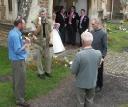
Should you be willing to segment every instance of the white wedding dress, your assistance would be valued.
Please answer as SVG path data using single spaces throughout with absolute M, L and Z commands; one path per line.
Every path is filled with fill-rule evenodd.
M 55 54 L 65 51 L 65 48 L 63 44 L 59 34 L 57 30 L 58 29 L 53 29 L 52 32 L 52 41 L 53 47 L 53 51 Z
M 50 39 L 50 44 L 54 45 L 53 46 L 53 53 L 55 54 L 60 53 L 66 50 L 65 49 L 65 48 L 63 44 L 57 29 L 54 28 L 55 22 L 56 21 L 53 21 L 52 28 L 53 29 L 50 36 L 51 36 Z M 41 17 L 39 17 L 39 20 L 38 24 L 41 25 Z M 32 28 L 33 30 L 35 29 L 33 28 Z

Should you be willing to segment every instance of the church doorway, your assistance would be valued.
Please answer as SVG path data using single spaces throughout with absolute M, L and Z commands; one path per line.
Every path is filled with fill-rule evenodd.
M 80 14 L 80 10 L 83 9 L 84 9 L 88 12 L 86 13 L 89 13 L 89 5 L 90 7 L 89 3 L 90 5 L 90 0 L 53 0 L 53 7 L 55 10 L 55 11 L 59 10 L 59 9 L 60 6 L 64 6 L 67 11 L 69 10 L 71 6 L 75 6 L 76 7 L 76 11 Z

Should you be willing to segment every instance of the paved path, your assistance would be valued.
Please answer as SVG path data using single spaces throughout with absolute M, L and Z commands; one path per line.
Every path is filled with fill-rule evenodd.
M 109 51 L 105 61 L 105 65 L 104 82 L 104 87 L 101 93 L 97 93 L 95 99 L 95 107 L 120 107 L 121 103 L 122 104 L 128 103 L 128 54 L 127 52 L 119 53 L 114 53 Z M 32 103 L 32 107 L 76 107 L 76 102 L 75 91 L 73 83 L 74 79 L 72 75 L 68 76 L 70 77 L 64 78 L 66 79 L 62 81 L 62 83 L 58 88 L 51 92 L 46 96 L 42 96 L 38 98 L 31 101 L 30 102 Z M 69 53 L 72 53 L 72 50 L 70 50 Z M 74 53 L 74 50 L 73 51 Z

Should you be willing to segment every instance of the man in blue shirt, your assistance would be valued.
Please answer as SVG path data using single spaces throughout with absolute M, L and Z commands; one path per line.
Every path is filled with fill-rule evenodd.
M 19 18 L 17 18 L 14 22 L 14 28 L 9 32 L 8 37 L 8 45 L 9 55 L 9 59 L 10 59 L 12 63 L 13 79 L 13 88 L 16 99 L 16 104 L 24 107 L 29 107 L 29 104 L 25 103 L 24 97 L 25 89 L 25 70 L 26 72 L 25 64 L 25 60 L 27 56 L 26 48 L 28 44 L 31 41 L 27 40 L 29 39 L 23 40 L 22 33 L 22 31 L 25 27 L 25 21 L 23 19 Z

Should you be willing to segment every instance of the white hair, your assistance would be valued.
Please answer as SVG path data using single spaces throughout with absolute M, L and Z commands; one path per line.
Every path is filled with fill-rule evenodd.
M 81 38 L 84 43 L 90 43 L 91 44 L 93 40 L 93 36 L 90 32 L 86 31 L 81 34 Z
M 42 7 L 41 9 L 40 7 L 39 14 L 41 14 L 43 12 L 47 13 L 47 12 L 46 8 Z

